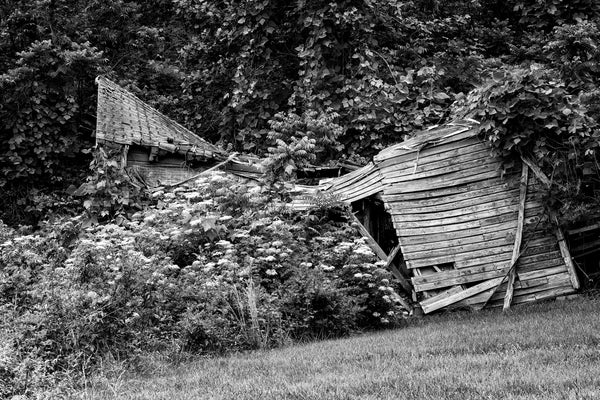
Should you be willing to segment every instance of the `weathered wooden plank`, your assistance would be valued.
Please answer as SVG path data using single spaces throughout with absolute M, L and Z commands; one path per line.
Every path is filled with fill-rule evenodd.
M 521 304 L 537 300 L 554 297 L 561 295 L 565 289 L 569 289 L 571 294 L 574 291 L 568 282 L 564 281 L 562 282 L 558 281 L 531 288 L 523 288 L 515 289 L 512 305 Z M 490 294 L 493 289 L 487 291 L 454 304 L 458 307 L 465 306 L 470 306 L 480 308 L 484 305 L 484 301 L 491 296 Z M 491 298 L 491 300 L 486 304 L 490 307 L 502 306 L 504 297 L 503 292 L 506 288 L 506 283 L 499 287 L 499 289 Z M 559 295 L 555 293 L 560 292 Z
M 394 221 L 396 226 L 397 236 L 403 238 L 409 236 L 420 236 L 430 234 L 437 234 L 446 232 L 450 232 L 468 230 L 482 227 L 481 221 L 476 220 L 468 222 L 452 225 L 431 227 L 419 228 L 408 228 L 402 227 Z
M 515 284 L 515 289 L 521 289 L 532 288 L 549 284 L 553 283 L 570 284 L 570 277 L 566 271 L 561 273 L 524 281 L 525 280 L 521 280 Z
M 350 192 L 353 190 L 357 190 L 360 188 L 371 185 L 375 182 L 379 182 L 382 178 L 378 170 L 373 170 L 368 173 L 358 177 L 352 180 L 341 185 L 336 181 L 330 182 L 331 185 L 328 191 L 337 193 L 346 192 Z
M 450 305 L 496 286 L 501 282 L 502 278 L 495 278 L 484 282 L 448 296 L 435 296 L 420 302 L 422 308 L 425 314 L 427 314 L 431 312 Z
M 352 191 L 344 192 L 332 192 L 339 195 L 341 200 L 347 203 L 350 203 L 370 196 L 374 194 L 382 191 L 382 186 L 376 182 L 370 185 L 366 185 L 360 188 L 354 189 Z
M 447 171 L 448 168 L 456 168 L 465 167 L 467 163 L 472 163 L 476 162 L 480 165 L 486 162 L 490 159 L 490 153 L 489 149 L 481 149 L 460 156 L 443 159 L 435 159 L 421 158 L 418 160 L 410 160 L 406 162 L 399 163 L 381 168 L 388 176 L 392 177 L 411 176 L 415 178 L 419 178 L 436 175 L 439 171 Z M 433 175 L 428 174 L 433 173 Z
M 530 261 L 522 262 L 519 259 L 519 270 L 525 272 L 530 271 L 534 271 L 543 267 L 558 266 L 564 264 L 564 262 L 561 256 L 559 251 L 556 251 L 548 253 L 543 253 L 544 258 L 540 258 L 536 261 Z
M 535 299 L 539 299 L 541 294 L 545 296 L 550 292 L 563 289 L 568 288 L 573 291 L 567 276 L 567 278 L 565 279 L 549 282 L 545 284 L 529 288 L 520 288 L 517 290 L 515 290 L 514 298 L 521 298 L 522 302 L 524 298 L 529 298 L 531 302 Z M 502 301 L 503 296 L 501 292 L 500 292 L 493 296 L 491 301 Z
M 551 183 L 549 179 L 533 161 L 526 157 L 521 157 L 522 162 L 526 165 L 531 169 L 535 176 L 544 186 L 549 187 L 550 187 Z
M 454 237 L 451 233 L 447 234 L 446 240 L 435 242 L 429 242 L 426 236 L 423 237 L 421 241 L 409 243 L 403 240 L 404 250 L 405 254 L 408 254 L 425 251 L 430 251 L 433 249 L 444 249 L 478 243 L 486 242 L 498 239 L 506 239 L 512 241 L 514 238 L 514 227 L 508 227 L 503 230 L 481 233 L 472 236 L 464 237 Z
M 365 188 L 373 185 L 377 185 L 381 186 L 381 174 L 375 170 L 359 179 L 351 182 L 342 186 L 339 186 L 335 184 L 331 184 L 330 188 L 327 191 L 331 193 L 335 193 L 340 194 L 345 193 L 350 194 L 361 190 Z
M 426 224 L 432 224 L 430 226 L 435 226 L 435 222 L 441 220 L 447 220 L 454 217 L 469 216 L 477 215 L 485 211 L 497 211 L 489 215 L 501 214 L 505 210 L 509 211 L 518 209 L 518 197 L 501 200 L 492 201 L 477 205 L 459 208 L 453 210 L 413 214 L 405 214 L 403 210 L 392 204 L 389 210 L 393 210 L 396 220 L 406 223 L 413 222 L 422 223 L 422 226 L 428 226 Z M 541 204 L 532 202 L 528 204 L 528 208 L 541 208 Z
M 514 213 L 500 215 L 495 217 L 487 218 L 482 219 L 481 226 L 485 227 L 489 225 L 492 225 L 509 220 L 517 220 L 518 216 L 518 212 L 512 212 Z M 533 225 L 537 224 L 540 219 L 541 214 L 543 210 L 542 208 L 532 208 L 528 214 L 533 215 L 530 217 L 526 217 L 524 223 L 525 226 L 529 225 Z
M 520 272 L 529 272 L 539 270 L 545 268 L 552 268 L 564 265 L 564 263 L 559 253 L 556 257 L 545 261 L 541 261 L 536 263 L 531 263 L 523 265 L 519 263 L 518 267 Z
M 325 185 L 331 188 L 336 187 L 342 189 L 347 186 L 351 186 L 353 184 L 362 180 L 366 176 L 367 176 L 376 170 L 374 164 L 371 162 L 367 164 L 367 165 L 349 173 L 341 176 L 332 180 Z
M 403 215 L 419 214 L 421 215 L 431 213 L 449 211 L 482 204 L 509 199 L 518 198 L 519 193 L 518 189 L 507 189 L 503 186 L 495 186 L 491 188 L 497 191 L 477 196 L 475 192 L 472 197 L 467 194 L 461 195 L 461 198 L 446 202 L 445 199 L 440 198 L 438 202 L 434 202 L 430 205 L 418 206 L 415 205 L 416 202 L 404 201 L 401 202 L 385 201 L 392 204 L 403 210 Z
M 486 181 L 473 183 L 454 188 L 445 188 L 441 189 L 433 188 L 428 192 L 424 193 L 413 193 L 396 195 L 385 192 L 382 198 L 387 202 L 405 202 L 404 206 L 411 207 L 423 207 L 450 204 L 458 201 L 471 199 L 494 193 L 507 191 L 513 189 L 518 189 L 518 180 L 513 176 L 506 176 Z
M 501 172 L 497 165 L 484 165 L 434 177 L 415 180 L 402 180 L 398 178 L 392 179 L 388 179 L 384 171 L 382 171 L 384 184 L 392 188 L 389 192 L 398 193 L 402 193 L 424 191 L 431 190 L 431 188 L 441 188 L 462 185 L 468 183 L 500 177 Z
M 554 215 L 554 220 L 557 227 L 556 230 L 556 236 L 562 257 L 564 261 L 571 280 L 572 287 L 575 289 L 579 289 L 580 285 L 578 277 L 566 243 L 564 236 L 560 227 L 558 223 L 558 219 Z
M 556 288 L 551 288 L 544 291 L 531 294 L 521 295 L 515 297 L 514 304 L 521 304 L 538 301 L 546 299 L 555 298 L 559 296 L 573 293 L 576 291 L 571 287 L 563 286 Z
M 442 225 L 435 227 L 407 228 L 401 226 L 401 223 L 395 222 L 396 231 L 398 236 L 404 238 L 414 236 L 419 236 L 434 235 L 452 232 L 466 236 L 471 236 L 489 227 L 511 222 L 512 220 L 516 225 L 516 219 L 519 213 L 515 212 L 499 215 L 492 217 L 479 219 L 462 223 L 447 225 Z M 540 218 L 538 217 L 525 218 L 525 224 L 534 223 Z M 535 214 L 542 210 L 534 209 L 530 213 Z M 465 233 L 461 231 L 468 231 Z
M 526 250 L 525 248 L 524 255 L 528 256 L 533 255 L 545 253 L 557 250 L 557 246 L 558 247 L 556 243 L 552 243 L 552 244 L 540 246 L 528 246 Z
M 505 262 L 505 264 L 511 259 L 511 254 L 510 250 L 505 252 L 501 252 L 497 254 L 487 255 L 482 256 L 464 260 L 459 260 L 455 261 L 455 268 L 460 269 L 468 268 L 476 266 L 490 264 L 500 262 Z
M 459 225 L 463 223 L 467 224 L 476 220 L 480 221 L 480 227 L 487 223 L 494 224 L 506 221 L 518 216 L 518 211 L 516 206 L 507 206 L 486 211 L 474 212 L 475 213 L 454 217 L 444 218 L 440 217 L 439 220 L 425 220 L 421 222 L 408 221 L 408 222 L 402 221 L 401 216 L 397 214 L 401 211 L 391 208 L 390 213 L 397 229 L 402 232 L 408 231 L 414 229 L 420 229 L 430 233 L 435 233 L 435 227 L 443 228 L 445 226 Z M 532 210 L 532 214 L 536 213 L 542 208 L 532 203 L 531 208 L 526 207 L 527 210 Z
M 418 260 L 430 260 L 439 257 L 451 257 L 454 255 L 470 253 L 488 248 L 507 246 L 513 243 L 513 241 L 505 237 L 489 241 L 487 242 L 480 242 L 471 244 L 449 247 L 442 246 L 424 251 L 416 252 L 408 252 L 409 247 L 406 248 L 406 252 L 404 255 L 405 260 L 415 261 Z
M 451 254 L 443 256 L 416 260 L 406 260 L 407 268 L 411 269 L 454 262 L 462 261 L 471 259 L 475 259 L 480 257 L 500 254 L 512 251 L 512 244 L 507 246 L 503 246 L 462 253 Z
M 487 226 L 484 228 L 480 228 L 434 234 L 429 233 L 427 234 L 412 236 L 405 236 L 401 235 L 403 245 L 409 246 L 428 246 L 433 243 L 455 241 L 459 244 L 464 240 L 464 243 L 468 243 L 471 237 L 488 237 L 492 239 L 493 235 L 501 231 L 514 230 L 516 226 L 516 220 Z
M 557 267 L 547 268 L 541 269 L 528 272 L 518 272 L 519 280 L 525 281 L 538 278 L 547 276 L 560 273 L 566 271 L 566 266 L 562 265 Z
M 538 253 L 528 256 L 522 255 L 519 261 L 519 267 L 531 265 L 555 259 L 561 259 L 560 254 L 558 250 L 551 250 L 553 251 L 542 253 Z
M 388 168 L 382 170 L 386 182 L 404 182 L 416 180 L 429 179 L 444 175 L 448 175 L 462 171 L 478 168 L 481 169 L 486 163 L 488 159 L 487 154 L 475 153 L 479 157 L 472 156 L 471 159 L 463 159 L 464 157 L 446 160 L 435 164 L 426 164 L 420 172 L 418 167 L 422 164 L 417 164 L 417 169 L 406 166 L 396 166 Z
M 468 154 L 478 150 L 484 149 L 488 146 L 477 139 L 469 139 L 440 144 L 436 146 L 428 147 L 423 149 L 401 150 L 394 153 L 390 152 L 386 153 L 387 148 L 373 158 L 380 168 L 386 168 L 401 163 L 419 159 L 428 161 L 454 158 L 464 154 Z
M 468 268 L 460 269 L 452 269 L 427 275 L 415 276 L 410 280 L 416 285 L 422 285 L 430 283 L 435 283 L 476 274 L 491 272 L 506 268 L 506 262 L 497 262 L 492 264 L 486 264 Z
M 500 277 L 504 277 L 507 271 L 505 267 L 503 270 L 502 266 L 506 267 L 506 263 L 501 264 L 496 264 L 488 267 L 493 267 L 490 271 L 482 272 L 475 272 L 459 276 L 445 278 L 445 279 L 432 282 L 415 282 L 415 278 L 413 278 L 413 284 L 415 291 L 420 292 L 422 291 L 439 289 L 450 286 L 459 285 L 474 282 L 480 282 L 486 280 Z M 457 270 L 462 272 L 466 270 Z M 422 280 L 422 277 L 418 278 Z

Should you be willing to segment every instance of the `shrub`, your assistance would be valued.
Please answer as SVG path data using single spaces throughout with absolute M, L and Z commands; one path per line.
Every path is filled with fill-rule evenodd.
M 107 356 L 132 362 L 145 353 L 153 351 L 209 353 L 281 346 L 289 341 L 346 335 L 359 330 L 395 326 L 403 319 L 403 311 L 395 300 L 399 295 L 388 271 L 382 270 L 373 253 L 346 220 L 343 212 L 327 214 L 321 208 L 305 215 L 269 206 L 265 190 L 218 173 L 198 180 L 194 187 L 155 193 L 156 204 L 116 224 L 88 226 L 84 216 L 47 223 L 37 234 L 22 234 L 1 224 L 0 289 L 1 332 L 10 340 L 0 351 L 5 366 L 0 371 L 0 379 L 14 389 L 2 395 L 26 394 L 56 386 L 57 377 L 80 376 L 88 373 L 100 359 Z M 308 224 L 316 218 L 320 224 Z

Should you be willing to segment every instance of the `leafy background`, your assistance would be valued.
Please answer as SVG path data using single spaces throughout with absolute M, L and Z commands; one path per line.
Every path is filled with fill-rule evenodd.
M 264 0 L 225 1 L 189 0 L 115 1 L 19 0 L 0 4 L 0 189 L 10 205 L 2 214 L 4 221 L 36 223 L 48 206 L 36 202 L 30 192 L 59 193 L 74 182 L 81 182 L 93 143 L 95 76 L 104 73 L 205 138 L 228 148 L 267 156 L 270 148 L 296 147 L 302 140 L 308 152 L 319 150 L 312 162 L 326 163 L 341 158 L 363 162 L 386 145 L 403 140 L 419 129 L 465 115 L 485 122 L 482 136 L 493 142 L 501 153 L 529 154 L 558 184 L 552 200 L 568 219 L 578 219 L 569 213 L 585 200 L 590 203 L 598 169 L 596 159 L 598 108 L 598 51 L 600 5 L 594 0 L 563 1 L 431 0 L 400 1 L 350 0 L 333 2 Z M 319 127 L 333 124 L 341 128 L 324 134 Z M 278 129 L 279 135 L 269 134 L 284 124 L 295 129 Z M 280 165 L 292 174 L 295 166 Z M 27 206 L 32 217 L 23 214 Z

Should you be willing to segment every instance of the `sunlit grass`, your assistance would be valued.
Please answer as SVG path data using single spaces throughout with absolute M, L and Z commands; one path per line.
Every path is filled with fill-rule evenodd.
M 338 340 L 325 341 L 271 351 L 257 352 L 203 360 L 172 367 L 163 365 L 152 374 L 106 378 L 99 377 L 82 394 L 89 399 L 401 399 L 600 399 L 600 300 L 581 298 L 573 301 L 546 303 L 516 308 L 507 314 L 497 310 L 475 313 L 453 313 L 421 319 L 402 329 Z

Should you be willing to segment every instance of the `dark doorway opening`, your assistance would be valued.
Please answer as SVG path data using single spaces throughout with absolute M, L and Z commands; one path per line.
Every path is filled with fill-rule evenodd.
M 568 237 L 568 242 L 571 255 L 577 268 L 577 272 L 583 289 L 600 289 L 600 223 L 596 223 L 591 225 L 567 231 Z

